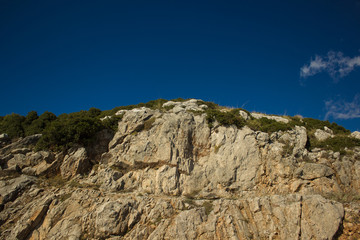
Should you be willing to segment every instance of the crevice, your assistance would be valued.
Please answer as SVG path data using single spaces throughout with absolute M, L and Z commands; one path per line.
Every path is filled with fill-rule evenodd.
M 303 196 L 300 196 L 300 209 L 299 224 L 300 227 L 299 232 L 298 239 L 301 239 L 302 235 L 302 211 L 303 205 L 302 200 L 303 202 Z
M 111 168 L 116 171 L 120 172 L 123 175 L 131 171 L 143 170 L 147 168 L 154 169 L 156 170 L 163 166 L 176 167 L 179 173 L 182 174 L 189 175 L 188 173 L 182 170 L 178 169 L 178 168 L 177 164 L 171 164 L 167 162 L 163 161 L 155 162 L 141 162 L 135 161 L 135 163 L 131 165 L 123 162 L 117 163 L 118 164 L 112 166 Z
M 30 218 L 30 222 L 26 227 L 26 228 L 19 232 L 16 237 L 18 238 L 16 239 L 29 239 L 34 230 L 38 229 L 42 224 L 47 214 L 47 212 L 52 201 L 52 199 L 48 199 L 50 200 L 47 200 L 39 211 L 34 213 L 32 217 Z
M 334 235 L 332 239 L 333 240 L 337 240 L 341 238 L 339 237 L 343 234 L 344 230 L 344 226 L 343 223 L 345 215 L 345 213 L 343 217 L 341 220 L 340 225 L 338 229 Z

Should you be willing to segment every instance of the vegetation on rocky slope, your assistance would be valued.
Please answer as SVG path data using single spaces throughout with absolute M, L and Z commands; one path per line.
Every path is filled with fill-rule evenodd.
M 109 129 L 116 131 L 118 124 L 123 115 L 115 115 L 121 110 L 130 110 L 135 108 L 146 107 L 154 110 L 167 111 L 171 110 L 175 106 L 162 106 L 168 101 L 164 99 L 157 99 L 146 103 L 117 107 L 110 110 L 102 111 L 96 108 L 91 108 L 87 111 L 83 111 L 67 114 L 62 114 L 58 116 L 50 112 L 45 112 L 39 116 L 35 111 L 29 112 L 27 116 L 22 116 L 14 113 L 0 117 L 0 133 L 7 133 L 11 139 L 28 136 L 39 133 L 43 135 L 36 147 L 38 150 L 45 149 L 52 149 L 54 150 L 67 149 L 76 144 L 85 145 L 90 144 L 96 133 L 103 129 Z M 360 140 L 347 137 L 351 132 L 338 124 L 311 118 L 291 117 L 286 116 L 288 123 L 279 122 L 275 120 L 266 118 L 255 118 L 246 110 L 239 108 L 229 108 L 223 107 L 211 102 L 198 101 L 198 105 L 206 105 L 206 110 L 198 112 L 196 111 L 190 111 L 196 114 L 205 114 L 209 127 L 213 129 L 215 122 L 219 125 L 228 126 L 233 125 L 239 128 L 246 126 L 255 131 L 265 132 L 270 134 L 275 132 L 291 130 L 296 126 L 302 126 L 306 127 L 308 136 L 308 149 L 321 148 L 340 152 L 344 153 L 344 149 L 353 147 L 360 146 Z M 323 141 L 318 141 L 314 135 L 316 129 L 322 129 L 325 127 L 331 129 L 336 137 L 327 139 Z M 240 110 L 248 114 L 249 118 L 245 119 L 239 114 Z M 177 102 L 184 102 L 186 99 L 178 98 L 170 101 Z

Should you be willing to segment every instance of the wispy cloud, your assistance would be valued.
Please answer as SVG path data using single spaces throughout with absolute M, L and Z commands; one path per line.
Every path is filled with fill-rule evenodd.
M 354 70 L 354 68 L 360 66 L 360 56 L 356 56 L 352 58 L 345 56 L 340 52 L 329 51 L 326 56 L 320 56 L 316 55 L 314 59 L 311 59 L 310 63 L 303 66 L 300 70 L 300 77 L 305 78 L 312 76 L 321 72 L 326 72 L 332 77 L 335 82 L 339 81 L 339 79 L 344 77 Z
M 327 118 L 332 117 L 335 119 L 349 119 L 360 118 L 360 94 L 356 94 L 352 102 L 347 102 L 343 100 L 333 100 L 325 101 L 325 105 L 327 112 L 325 116 L 325 119 L 329 119 Z

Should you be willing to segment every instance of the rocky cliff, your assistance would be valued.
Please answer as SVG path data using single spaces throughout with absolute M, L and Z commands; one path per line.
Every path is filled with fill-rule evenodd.
M 76 146 L 60 152 L 33 150 L 41 135 L 30 136 L 10 142 L 4 134 L 1 138 L 0 203 L 0 213 L 1 239 L 187 239 L 360 239 L 360 145 L 337 152 L 324 148 L 309 148 L 309 129 L 300 124 L 294 124 L 287 130 L 269 131 L 257 131 L 247 125 L 223 124 L 215 118 L 212 122 L 205 110 L 209 107 L 201 101 L 191 100 L 183 102 L 165 102 L 161 110 L 144 107 L 118 111 L 116 115 L 121 116 L 116 133 L 104 129 L 96 135 L 96 140 L 86 146 Z M 285 124 L 290 122 L 291 118 L 258 114 L 250 114 L 242 110 L 237 110 L 241 119 L 265 119 Z M 333 129 L 326 127 L 312 132 L 319 142 L 334 137 Z M 356 132 L 347 138 L 360 138 Z M 234 110 L 223 108 L 219 112 L 228 112 Z

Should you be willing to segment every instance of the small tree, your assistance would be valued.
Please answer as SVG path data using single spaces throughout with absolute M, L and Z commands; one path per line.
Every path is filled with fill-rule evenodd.
M 45 128 L 53 121 L 57 119 L 56 115 L 50 112 L 46 111 L 36 119 L 32 121 L 30 125 L 26 125 L 24 126 L 25 130 L 25 135 L 27 136 L 35 134 L 42 133 Z M 29 113 L 27 117 L 28 117 L 30 113 Z
M 13 114 L 6 115 L 3 119 L 0 124 L 0 132 L 3 133 L 7 133 L 10 138 L 24 137 L 24 130 L 22 126 L 22 124 L 25 120 L 25 117 L 18 114 L 12 113 Z

